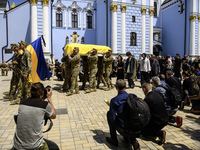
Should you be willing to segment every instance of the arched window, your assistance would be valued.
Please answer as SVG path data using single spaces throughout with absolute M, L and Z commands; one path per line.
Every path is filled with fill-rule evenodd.
M 58 8 L 56 12 L 56 27 L 63 27 L 63 16 L 62 12 L 60 8 Z
M 131 32 L 130 35 L 130 46 L 137 46 L 137 33 L 133 32 Z
M 158 3 L 156 2 L 154 2 L 154 17 L 158 17 Z
M 73 9 L 72 12 L 72 28 L 78 28 L 78 14 L 76 9 Z
M 92 11 L 89 10 L 87 13 L 87 29 L 92 29 L 92 14 L 93 16 Z

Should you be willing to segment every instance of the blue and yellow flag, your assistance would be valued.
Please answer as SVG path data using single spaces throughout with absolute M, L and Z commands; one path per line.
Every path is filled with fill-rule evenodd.
M 31 53 L 32 59 L 32 77 L 29 78 L 29 80 L 33 83 L 41 82 L 39 81 L 42 80 L 46 78 L 50 78 L 51 76 L 51 75 L 48 68 L 43 54 L 43 50 L 42 46 L 41 37 L 39 38 L 27 46 L 27 50 Z

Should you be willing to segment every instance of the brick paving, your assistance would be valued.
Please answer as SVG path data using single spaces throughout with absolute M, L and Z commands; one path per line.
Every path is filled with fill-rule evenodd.
M 118 134 L 119 143 L 119 147 L 113 146 L 106 142 L 105 137 L 109 135 L 109 130 L 106 118 L 106 114 L 109 108 L 104 102 L 105 98 L 109 100 L 117 94 L 116 90 L 106 91 L 99 89 L 95 92 L 87 94 L 83 91 L 80 91 L 80 94 L 76 95 L 68 96 L 64 93 L 60 92 L 59 90 L 63 82 L 61 81 L 57 81 L 55 77 L 48 81 L 41 81 L 46 85 L 51 85 L 53 89 L 53 93 L 52 97 L 53 103 L 57 111 L 57 118 L 53 121 L 54 125 L 52 129 L 48 132 L 44 134 L 44 137 L 57 143 L 62 150 L 102 150 L 106 149 L 123 150 L 128 150 L 128 144 L 122 142 L 122 137 Z M 164 149 L 169 150 L 200 150 L 200 119 L 199 115 L 195 115 L 190 113 L 191 107 L 187 107 L 182 111 L 178 111 L 177 115 L 182 116 L 183 118 L 183 125 L 181 128 L 177 128 L 173 125 L 168 125 L 164 128 L 167 132 L 166 143 L 160 146 L 154 141 L 138 138 L 140 145 L 142 150 L 160 150 Z M 17 114 L 18 109 L 18 105 L 10 105 L 9 101 L 3 99 L 3 92 L 8 91 L 10 83 L 11 71 L 9 71 L 9 76 L 0 76 L 0 145 L 0 149 L 5 150 L 12 148 L 13 142 L 13 138 L 15 130 L 15 124 L 13 119 L 13 115 Z M 127 93 L 133 93 L 137 95 L 142 98 L 144 98 L 143 92 L 138 86 L 133 89 L 127 89 Z M 134 83 L 139 86 L 139 81 Z M 115 77 L 112 81 L 115 82 Z

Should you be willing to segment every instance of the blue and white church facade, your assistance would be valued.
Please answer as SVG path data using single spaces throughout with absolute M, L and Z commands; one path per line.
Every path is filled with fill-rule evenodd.
M 199 35 L 197 32 L 199 32 L 199 22 L 198 18 L 199 14 L 198 0 L 188 0 L 189 4 L 185 4 L 188 8 L 187 13 L 188 13 L 186 44 L 183 41 L 184 28 L 185 20 L 184 13 L 180 15 L 178 12 L 180 0 L 53 0 L 18 0 L 19 3 L 14 7 L 10 7 L 8 3 L 12 4 L 13 0 L 1 0 L 0 5 L 0 45 L 1 49 L 0 54 L 0 61 L 9 59 L 12 55 L 10 52 L 10 43 L 16 43 L 19 41 L 24 40 L 28 43 L 32 42 L 40 36 L 43 35 L 47 46 L 42 48 L 46 57 L 53 53 L 55 58 L 60 60 L 63 52 L 62 48 L 69 43 L 79 43 L 101 45 L 106 45 L 112 48 L 114 57 L 120 54 L 125 55 L 125 53 L 129 51 L 139 59 L 140 53 L 155 54 L 170 54 L 179 53 L 182 55 L 184 52 L 184 47 L 187 47 L 186 54 L 196 55 L 198 47 Z M 190 7 L 196 5 L 196 8 Z

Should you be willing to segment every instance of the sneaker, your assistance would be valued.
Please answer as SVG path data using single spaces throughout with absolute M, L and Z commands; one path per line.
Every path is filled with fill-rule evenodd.
M 106 137 L 106 141 L 115 146 L 118 146 L 118 141 L 116 140 L 114 140 L 110 137 Z
M 182 118 L 183 117 L 177 116 L 176 120 L 177 126 L 178 128 L 182 126 Z
M 140 150 L 140 146 L 138 141 L 136 140 L 138 139 L 134 139 L 133 142 L 134 143 L 130 143 L 133 145 L 134 149 L 135 150 Z
M 165 143 L 166 133 L 166 131 L 162 130 L 164 131 L 160 131 L 159 140 L 160 140 L 158 144 L 161 145 L 164 143 Z

